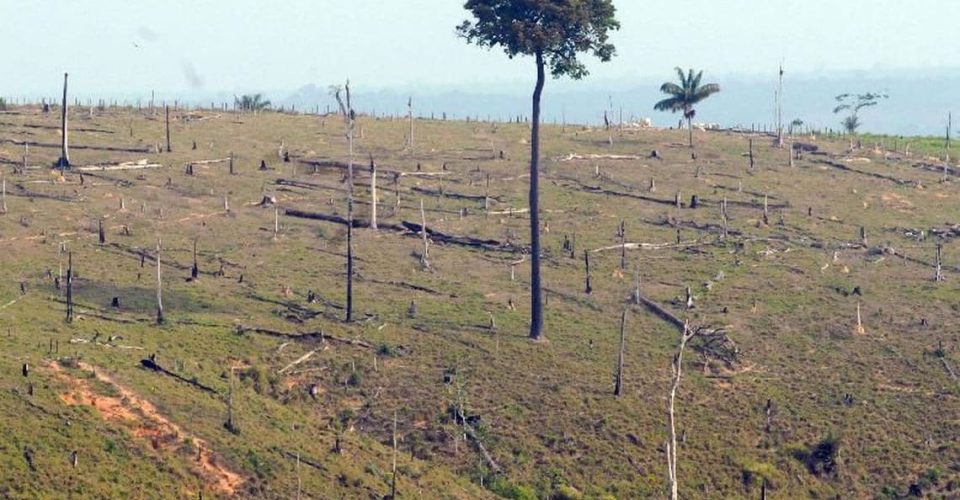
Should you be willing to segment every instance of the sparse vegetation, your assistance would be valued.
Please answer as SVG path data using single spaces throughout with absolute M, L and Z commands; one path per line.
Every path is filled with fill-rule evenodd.
M 868 92 L 861 94 L 853 94 L 847 93 L 841 94 L 835 97 L 837 104 L 833 111 L 834 114 L 847 113 L 841 123 L 845 131 L 850 134 L 856 134 L 862 123 L 860 119 L 860 111 L 865 108 L 872 107 L 878 105 L 881 100 L 889 98 L 886 93 L 874 92 Z

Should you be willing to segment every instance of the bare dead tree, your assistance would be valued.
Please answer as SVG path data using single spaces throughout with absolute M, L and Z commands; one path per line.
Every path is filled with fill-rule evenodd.
M 105 238 L 105 234 L 103 226 L 103 219 L 99 217 L 98 222 L 98 241 L 101 246 L 105 244 L 106 242 Z
M 676 500 L 678 496 L 677 451 L 676 415 L 676 396 L 681 381 L 682 373 L 683 354 L 688 342 L 696 338 L 718 341 L 727 348 L 731 345 L 725 331 L 721 328 L 715 328 L 703 325 L 691 329 L 687 321 L 683 321 L 680 342 L 677 352 L 674 356 L 672 366 L 673 378 L 669 395 L 668 410 L 668 428 L 670 440 L 667 445 L 668 477 L 671 499 Z M 700 352 L 705 358 L 719 351 L 708 350 Z M 701 343 L 697 350 L 702 349 L 705 344 Z
M 279 208 L 275 206 L 274 234 L 274 238 L 278 238 L 279 234 Z
M 344 120 L 346 137 L 348 144 L 348 156 L 347 181 L 348 185 L 347 216 L 348 221 L 347 228 L 347 295 L 345 315 L 345 321 L 351 322 L 353 318 L 353 228 L 354 224 L 353 215 L 354 194 L 353 167 L 354 145 L 354 135 L 356 124 L 356 115 L 352 107 L 350 84 L 348 79 L 344 87 L 335 86 L 333 89 L 335 98 L 339 106 L 341 114 Z
M 73 292 L 73 280 L 72 257 L 72 251 L 68 253 L 68 266 L 66 278 L 66 299 L 67 303 L 66 310 L 66 323 L 72 323 L 74 315 Z
M 784 70 L 782 64 L 779 68 L 779 76 L 778 89 L 776 93 L 777 119 L 777 131 L 776 148 L 783 148 L 784 144 L 784 138 L 783 115 L 782 107 L 783 97 L 783 82 Z
M 392 437 L 393 451 L 391 484 L 391 492 L 390 496 L 391 500 L 395 500 L 397 497 L 397 462 L 398 450 L 397 427 L 397 412 L 394 410 L 393 427 Z
M 588 294 L 592 293 L 591 279 L 589 257 L 589 252 L 586 250 L 584 250 L 585 274 L 585 293 Z
M 619 234 L 620 232 L 621 246 L 621 254 L 620 265 L 621 271 L 626 271 L 627 266 L 626 261 L 626 252 L 625 229 L 625 221 L 621 219 Z
M 165 105 L 165 119 L 166 141 L 166 152 L 172 152 L 171 140 L 170 131 L 169 110 L 169 106 Z
M 618 398 L 622 395 L 623 385 L 624 350 L 625 348 L 625 325 L 627 313 L 627 309 L 624 309 L 621 316 L 620 329 L 620 340 L 618 356 L 616 378 L 614 394 Z
M 377 223 L 377 207 L 378 201 L 376 180 L 377 182 L 377 167 L 372 155 L 370 153 L 370 179 L 371 201 L 371 205 L 370 228 L 374 230 L 378 230 Z
M 6 182 L 5 177 L 0 178 L 0 214 L 6 214 L 8 211 L 6 201 Z
M 423 249 L 421 255 L 421 264 L 425 270 L 430 268 L 429 257 L 429 242 L 427 234 L 427 230 L 424 206 L 423 200 L 420 198 L 421 227 L 421 232 L 423 244 Z
M 64 80 L 61 113 L 61 155 L 58 161 L 58 167 L 62 170 L 70 168 L 68 132 L 68 106 L 67 95 L 68 73 L 64 73 Z
M 231 175 L 235 175 L 234 164 L 234 153 L 230 151 L 229 158 L 229 174 Z
M 412 108 L 412 96 L 408 98 L 408 115 L 409 125 L 408 146 L 412 153 L 414 147 L 414 122 Z
M 681 381 L 683 356 L 684 350 L 688 341 L 696 335 L 696 331 L 690 329 L 688 323 L 684 322 L 683 329 L 677 353 L 673 358 L 672 369 L 673 378 L 669 394 L 668 413 L 668 427 L 670 440 L 667 445 L 668 477 L 671 499 L 678 500 L 677 453 L 677 443 L 675 409 L 676 395 Z
M 639 266 L 635 268 L 634 285 L 634 292 L 633 296 L 634 302 L 638 306 L 641 302 L 641 297 L 640 282 L 641 284 Z
M 753 171 L 755 164 L 755 160 L 753 148 L 753 140 L 751 137 L 749 140 L 749 170 Z
M 199 275 L 199 271 L 197 255 L 197 241 L 198 240 L 194 239 L 193 244 L 193 263 L 191 269 L 191 279 L 196 280 Z
M 721 203 L 721 210 L 722 232 L 722 238 L 727 238 L 728 234 L 728 220 L 727 203 L 727 199 L 725 195 L 724 196 Z
M 235 369 L 232 365 L 229 370 L 229 381 L 227 397 L 227 417 L 224 423 L 224 428 L 234 434 L 239 434 L 240 430 L 236 422 L 234 415 L 233 390 L 234 386 L 234 373 Z
M 160 239 L 158 239 L 156 249 L 157 275 L 157 310 L 156 321 L 158 325 L 164 324 L 164 317 L 162 299 L 161 261 L 161 253 L 162 243 Z
M 936 259 L 935 264 L 936 268 L 935 277 L 935 282 L 940 282 L 944 281 L 944 278 L 942 270 L 942 244 L 938 243 L 936 246 Z

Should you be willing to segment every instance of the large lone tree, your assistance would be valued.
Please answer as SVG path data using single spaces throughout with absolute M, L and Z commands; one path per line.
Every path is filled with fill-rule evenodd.
M 529 198 L 531 239 L 531 310 L 530 339 L 540 339 L 543 333 L 542 292 L 541 287 L 538 183 L 540 111 L 547 67 L 555 79 L 566 76 L 579 80 L 588 74 L 586 67 L 578 58 L 579 53 L 590 53 L 606 63 L 615 55 L 615 47 L 608 42 L 609 32 L 619 29 L 612 0 L 467 0 L 464 6 L 475 18 L 463 22 L 456 31 L 470 43 L 489 48 L 501 47 L 510 59 L 520 55 L 534 56 L 536 64 L 537 77 L 532 99 L 531 153 Z

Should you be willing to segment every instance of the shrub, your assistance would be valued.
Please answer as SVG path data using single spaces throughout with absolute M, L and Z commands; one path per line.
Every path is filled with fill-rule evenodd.
M 356 387 L 360 386 L 362 384 L 363 378 L 362 374 L 358 371 L 352 371 L 347 379 L 347 383 L 349 386 Z
M 501 477 L 497 477 L 488 483 L 488 488 L 494 493 L 502 497 L 514 500 L 539 500 L 534 490 L 530 486 L 516 485 L 511 483 L 507 480 Z
M 809 447 L 800 446 L 796 446 L 789 448 L 794 458 L 804 463 L 812 475 L 823 477 L 835 476 L 838 471 L 838 463 L 837 459 L 841 443 L 839 438 L 829 434 L 819 442 Z

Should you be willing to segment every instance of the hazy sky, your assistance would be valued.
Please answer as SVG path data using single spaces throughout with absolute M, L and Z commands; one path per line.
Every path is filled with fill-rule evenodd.
M 461 0 L 162 0 L 0 0 L 4 68 L 0 75 L 0 95 L 56 95 L 64 70 L 71 73 L 72 86 L 79 95 L 85 90 L 149 94 L 150 88 L 161 92 L 293 89 L 308 83 L 324 85 L 350 77 L 356 87 L 369 89 L 429 85 L 451 85 L 473 90 L 491 83 L 528 83 L 533 76 L 530 60 L 509 61 L 499 52 L 468 46 L 454 35 L 454 26 L 465 17 Z M 665 1 L 614 0 L 623 29 L 613 37 L 619 54 L 611 64 L 592 64 L 592 82 L 666 79 L 675 65 L 705 68 L 709 76 L 768 73 L 782 60 L 793 74 L 852 69 L 960 67 L 955 20 L 960 17 L 960 2 L 953 0 L 680 0 Z

